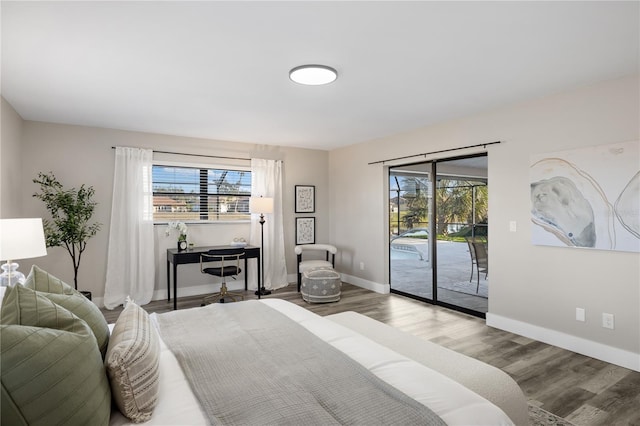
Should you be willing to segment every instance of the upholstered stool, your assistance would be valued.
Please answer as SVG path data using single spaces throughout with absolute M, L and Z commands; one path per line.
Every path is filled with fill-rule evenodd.
M 302 279 L 301 292 L 303 300 L 312 303 L 323 303 L 339 301 L 341 293 L 341 284 L 340 274 L 331 268 L 323 267 L 305 270 L 302 275 Z

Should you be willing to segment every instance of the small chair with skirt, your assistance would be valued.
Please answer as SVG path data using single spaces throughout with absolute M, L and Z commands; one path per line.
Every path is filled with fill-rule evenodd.
M 334 270 L 335 262 L 336 247 L 328 244 L 309 244 L 296 246 L 294 250 L 297 256 L 297 265 L 298 291 L 301 292 L 302 298 L 309 303 L 320 303 L 335 302 L 339 300 L 341 295 L 341 281 L 340 274 Z

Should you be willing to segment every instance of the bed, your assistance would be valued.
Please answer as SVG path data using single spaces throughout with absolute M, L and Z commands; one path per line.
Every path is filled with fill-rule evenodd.
M 23 286 L 8 288 L 1 306 L 2 424 L 64 424 L 125 425 L 140 423 L 151 425 L 257 424 L 361 424 L 500 425 L 528 423 L 526 399 L 517 384 L 501 370 L 400 331 L 352 311 L 321 317 L 293 303 L 274 298 L 223 304 L 150 315 L 133 302 L 128 303 L 115 324 L 108 326 L 98 308 L 69 286 L 41 270 L 34 269 Z
M 528 424 L 526 399 L 518 386 L 507 374 L 491 366 L 402 332 L 365 316 L 352 312 L 321 317 L 297 305 L 278 299 L 264 299 L 233 304 L 215 304 L 208 307 L 150 316 L 161 337 L 163 331 L 161 320 L 173 321 L 175 317 L 189 314 L 195 310 L 208 311 L 207 316 L 218 312 L 221 318 L 227 317 L 226 311 L 235 307 L 247 307 L 241 315 L 250 315 L 258 309 L 253 305 L 260 304 L 279 313 L 337 349 L 413 398 L 428 406 L 448 425 L 512 424 Z M 210 424 L 176 357 L 161 338 L 159 398 L 152 417 L 146 424 L 188 424 L 201 425 Z M 110 424 L 116 426 L 133 424 L 118 411 L 113 410 Z M 280 370 L 296 362 L 296 353 L 292 352 L 289 357 L 278 361 Z M 244 405 L 250 411 L 254 405 L 251 401 L 256 395 L 250 395 Z M 254 417 L 239 423 L 262 423 Z M 252 369 L 247 367 L 241 374 L 252 375 Z M 260 324 L 260 317 L 246 322 Z M 382 420 L 379 424 L 390 423 Z M 232 339 L 228 344 L 235 345 Z

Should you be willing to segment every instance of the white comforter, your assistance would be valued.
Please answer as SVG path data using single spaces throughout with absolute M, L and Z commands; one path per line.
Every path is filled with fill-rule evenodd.
M 443 375 L 423 365 L 398 354 L 351 330 L 323 318 L 297 305 L 278 299 L 264 299 L 260 301 L 286 315 L 367 368 L 378 377 L 427 406 L 442 418 L 448 425 L 508 425 L 513 424 L 506 414 L 499 408 L 485 399 Z M 159 402 L 152 419 L 145 424 L 156 425 L 204 425 L 208 424 L 193 393 L 176 359 L 163 342 L 161 342 L 161 356 L 160 391 Z M 110 425 L 127 425 L 132 424 L 118 412 L 113 411 Z M 286 362 L 294 362 L 294 357 Z

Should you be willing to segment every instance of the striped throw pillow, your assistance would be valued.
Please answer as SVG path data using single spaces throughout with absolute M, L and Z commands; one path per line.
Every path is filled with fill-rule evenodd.
M 137 423 L 144 422 L 150 419 L 157 402 L 159 386 L 159 358 L 160 350 L 159 339 L 146 311 L 141 308 L 133 302 L 129 302 L 117 320 L 110 338 L 106 358 L 106 364 L 113 397 L 119 409 L 124 416 Z

